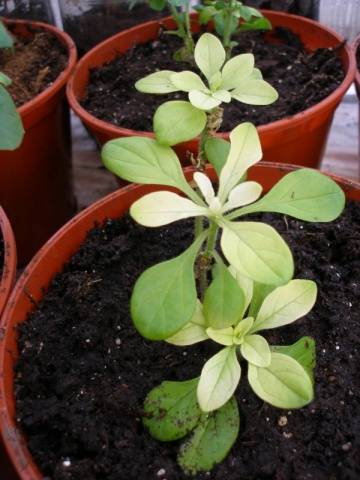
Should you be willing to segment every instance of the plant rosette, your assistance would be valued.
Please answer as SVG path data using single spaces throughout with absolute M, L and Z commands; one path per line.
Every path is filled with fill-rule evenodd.
M 334 112 L 338 104 L 353 80 L 355 71 L 355 63 L 349 47 L 345 45 L 338 51 L 344 70 L 345 78 L 336 90 L 318 104 L 289 118 L 277 121 L 258 127 L 264 154 L 262 160 L 276 162 L 287 162 L 310 167 L 317 167 L 321 159 Z M 89 82 L 89 74 L 91 69 L 98 68 L 111 61 L 118 55 L 127 52 L 134 44 L 150 42 L 158 38 L 160 29 L 159 22 L 153 21 L 120 33 L 98 45 L 82 58 L 78 64 L 76 70 L 67 87 L 67 95 L 72 108 L 94 135 L 101 145 L 109 140 L 125 136 L 134 136 L 139 135 L 149 137 L 154 135 L 150 132 L 133 130 L 117 126 L 97 118 L 83 107 L 80 102 L 84 98 Z M 319 48 L 334 48 L 342 44 L 343 40 L 334 32 L 314 21 L 300 17 L 279 12 L 267 11 L 262 11 L 263 15 L 270 21 L 274 28 L 279 27 L 288 28 L 298 35 L 308 51 L 313 51 Z M 182 162 L 187 162 L 187 152 L 197 153 L 199 145 L 199 140 L 195 139 L 175 146 Z M 171 17 L 162 20 L 161 25 L 168 29 L 177 28 L 175 23 Z M 191 26 L 194 32 L 198 32 L 200 28 L 197 20 L 198 15 L 193 13 Z M 228 133 L 216 133 L 219 138 L 228 139 Z

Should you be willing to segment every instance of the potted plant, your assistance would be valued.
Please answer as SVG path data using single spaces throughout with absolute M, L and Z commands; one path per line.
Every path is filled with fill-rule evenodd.
M 138 50 L 131 50 L 134 45 L 145 44 L 145 52 L 139 53 L 141 65 L 137 67 L 138 79 L 156 68 L 149 55 L 154 55 L 155 61 L 165 61 L 160 69 L 175 70 L 171 57 L 171 52 L 167 46 L 163 51 L 157 41 L 160 31 L 176 29 L 176 22 L 170 17 L 159 22 L 150 22 L 121 33 L 101 43 L 81 59 L 68 85 L 67 94 L 72 108 L 101 144 L 113 138 L 135 135 L 151 136 L 151 113 L 147 132 L 144 128 L 136 128 L 135 122 L 144 122 L 143 108 L 155 109 L 152 102 L 134 91 L 130 79 L 126 79 L 123 72 L 134 64 L 134 56 Z M 324 150 L 327 135 L 335 109 L 352 81 L 354 74 L 354 63 L 348 48 L 337 34 L 316 22 L 300 17 L 278 12 L 263 11 L 262 13 L 269 19 L 274 29 L 281 28 L 289 29 L 300 37 L 307 52 L 314 52 L 322 48 L 336 49 L 344 70 L 343 80 L 329 96 L 318 103 L 300 112 L 257 127 L 264 149 L 264 160 L 286 162 L 307 166 L 318 167 Z M 188 151 L 197 152 L 197 140 L 178 146 L 177 151 L 184 160 Z M 91 77 L 99 82 L 92 88 L 94 102 L 92 109 L 93 114 L 89 112 L 89 96 L 85 108 L 84 103 L 88 91 Z M 120 54 L 130 65 L 120 67 L 112 61 Z M 199 32 L 200 28 L 196 15 L 192 14 L 192 32 Z M 141 114 L 131 102 L 132 97 L 144 104 Z M 109 104 L 109 115 L 106 121 L 96 116 L 107 116 L 105 104 Z M 244 119 L 244 111 L 239 111 L 236 121 L 240 118 Z M 284 70 L 288 73 L 295 67 L 289 64 Z M 280 85 L 278 75 L 274 80 L 277 89 Z M 127 117 L 128 126 L 122 124 L 122 117 Z M 223 138 L 228 138 L 228 132 L 218 134 Z M 264 65 L 267 69 L 271 68 L 266 59 Z M 185 65 L 180 65 L 175 69 L 185 69 Z M 170 38 L 163 34 L 160 38 Z M 300 111 L 304 104 L 300 101 Z M 117 104 L 116 113 L 112 110 Z M 294 76 L 289 80 L 294 83 Z M 313 59 L 315 54 L 309 53 Z M 338 66 L 335 70 L 339 72 Z
M 338 280 L 339 264 L 332 256 L 338 245 L 328 244 L 335 230 L 339 242 L 348 237 L 345 225 L 352 230 L 351 221 L 325 225 L 339 215 L 344 206 L 344 194 L 334 181 L 314 170 L 269 164 L 260 164 L 261 148 L 255 126 L 243 122 L 230 133 L 230 152 L 216 174 L 210 166 L 201 171 L 190 168 L 183 170 L 173 150 L 151 138 L 136 137 L 113 140 L 103 150 L 104 163 L 127 180 L 144 184 L 130 185 L 97 202 L 61 229 L 43 248 L 19 280 L 2 322 L 5 332 L 0 351 L 0 367 L 4 373 L 0 381 L 0 419 L 5 445 L 22 480 L 47 476 L 90 478 L 94 475 L 157 478 L 184 478 L 184 472 L 191 475 L 236 478 L 245 472 L 248 478 L 281 474 L 294 467 L 294 458 L 285 461 L 279 448 L 299 448 L 328 435 L 340 421 L 333 413 L 338 407 L 338 396 L 357 395 L 354 388 L 350 395 L 348 379 L 355 381 L 357 357 L 342 369 L 341 365 L 349 353 L 340 349 L 352 346 L 345 327 L 356 324 L 341 314 L 343 331 L 341 335 L 337 318 L 328 317 L 341 304 L 332 297 L 343 288 Z M 356 472 L 352 460 L 353 436 L 339 447 L 338 441 L 356 433 L 352 415 L 358 415 L 355 402 L 349 402 L 350 416 L 343 416 L 348 429 L 337 431 L 337 441 L 327 447 L 332 456 L 323 457 L 321 451 L 301 450 L 296 479 L 312 472 Z M 326 283 L 329 292 L 321 290 L 319 302 L 325 310 L 312 319 L 311 327 L 319 345 L 315 380 L 317 400 L 304 410 L 300 408 L 313 400 L 314 340 L 308 337 L 310 316 L 278 336 L 273 328 L 295 321 L 310 311 L 316 296 L 315 280 Z M 293 256 L 285 241 L 267 222 L 274 222 L 273 216 L 234 221 L 246 214 L 271 211 L 283 214 L 276 225 L 288 233 L 297 254 L 311 259 L 297 269 L 301 280 L 292 280 L 294 269 Z M 351 376 L 329 379 L 323 377 L 325 365 L 334 368 L 334 351 L 325 352 L 336 343 L 337 374 L 350 370 Z M 237 389 L 240 376 L 238 353 L 249 362 L 248 379 L 257 396 L 252 395 L 245 381 Z M 350 258 L 341 256 L 347 276 L 347 299 L 355 297 Z M 338 179 L 350 198 L 359 199 L 358 185 Z M 128 219 L 115 220 L 130 208 L 130 216 L 150 229 L 137 226 Z M 239 418 L 236 400 L 241 405 L 240 438 L 232 454 L 228 454 L 238 436 Z M 171 441 L 187 436 L 175 463 L 179 445 Z M 14 416 L 27 432 L 27 439 L 19 432 Z M 42 474 L 28 451 L 27 442 L 41 467 Z M 179 220 L 196 216 L 195 227 L 190 220 L 177 226 Z M 291 344 L 300 334 L 306 337 L 286 348 L 286 340 Z M 137 332 L 128 321 L 129 306 Z M 256 332 L 271 328 L 265 339 Z M 356 248 L 357 232 L 353 232 L 352 248 Z M 266 193 L 261 199 L 260 177 Z M 217 178 L 218 186 L 216 193 L 211 181 Z M 305 221 L 315 222 L 308 232 Z M 319 263 L 319 272 L 315 272 L 314 257 Z M 261 433 L 272 434 L 270 443 Z M 335 390 L 335 404 L 328 397 Z M 262 401 L 287 410 L 277 410 Z M 346 381 L 346 392 L 338 382 Z M 328 311 L 330 297 L 335 304 Z M 15 383 L 17 399 L 16 411 L 14 399 Z M 216 247 L 220 227 L 220 247 Z M 269 349 L 267 341 L 278 346 Z M 174 227 L 160 227 L 174 222 Z
M 2 50 L 0 69 L 13 81 L 8 90 L 15 100 L 25 131 L 24 139 L 18 149 L 0 152 L 0 174 L 1 180 L 0 203 L 6 211 L 12 224 L 17 241 L 20 264 L 24 264 L 61 224 L 70 218 L 75 206 L 71 183 L 71 165 L 69 119 L 68 109 L 64 100 L 65 85 L 76 62 L 76 52 L 74 44 L 68 36 L 53 26 L 35 22 L 11 20 L 4 20 L 4 24 L 16 40 L 13 53 L 11 49 Z M 28 66 L 33 64 L 39 67 L 33 71 Z M 28 61 L 24 60 L 27 54 Z

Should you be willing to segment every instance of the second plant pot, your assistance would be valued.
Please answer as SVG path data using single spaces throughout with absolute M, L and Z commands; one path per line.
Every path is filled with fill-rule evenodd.
M 75 200 L 72 187 L 70 123 L 69 111 L 65 96 L 65 86 L 76 63 L 76 48 L 69 36 L 53 26 L 41 23 L 18 20 L 7 20 L 6 24 L 12 33 L 18 37 L 27 39 L 37 32 L 46 32 L 56 38 L 65 49 L 67 57 L 67 63 L 65 68 L 51 85 L 32 99 L 21 106 L 18 110 L 24 125 L 25 133 L 23 141 L 17 151 L 0 151 L 0 203 L 5 209 L 14 229 L 18 249 L 19 263 L 24 265 L 47 239 L 63 224 L 71 217 L 75 209 Z
M 335 110 L 349 86 L 353 80 L 355 65 L 350 47 L 344 45 L 339 48 L 339 53 L 344 71 L 344 79 L 337 89 L 326 98 L 314 106 L 291 117 L 280 120 L 258 127 L 265 161 L 281 162 L 317 168 L 321 161 L 326 144 L 327 137 Z M 101 43 L 85 55 L 78 64 L 70 81 L 67 88 L 68 99 L 72 108 L 96 138 L 101 145 L 107 141 L 118 137 L 139 135 L 144 136 L 152 136 L 151 132 L 137 131 L 120 127 L 98 119 L 83 108 L 81 102 L 85 95 L 89 81 L 90 70 L 111 61 L 117 56 L 125 52 L 137 44 L 149 42 L 157 38 L 162 28 L 174 28 L 174 21 L 169 17 L 160 22 L 156 21 L 149 22 L 120 33 Z M 330 48 L 339 47 L 343 39 L 331 30 L 317 22 L 298 16 L 272 11 L 263 11 L 264 15 L 268 17 L 274 27 L 284 27 L 289 29 L 299 36 L 308 51 L 313 51 L 319 48 Z M 198 148 L 198 140 L 176 146 L 178 152 L 184 159 L 186 151 L 196 152 Z M 199 27 L 194 14 L 193 31 L 199 31 Z M 223 132 L 222 137 L 228 138 L 228 134 Z
M 15 238 L 9 221 L 4 210 L 0 207 L 0 319 L 1 316 L 15 281 L 16 276 L 17 256 Z

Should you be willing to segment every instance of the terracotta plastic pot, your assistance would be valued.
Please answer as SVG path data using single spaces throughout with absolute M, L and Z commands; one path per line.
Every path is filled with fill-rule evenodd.
M 258 127 L 261 140 L 265 161 L 290 163 L 317 168 L 321 161 L 325 147 L 328 133 L 335 109 L 353 80 L 355 72 L 355 63 L 349 46 L 343 46 L 340 50 L 340 55 L 344 70 L 345 78 L 341 84 L 333 93 L 316 105 L 291 117 Z M 168 28 L 174 28 L 174 21 L 169 17 L 160 23 L 156 21 L 148 22 L 118 34 L 101 43 L 85 55 L 78 64 L 70 81 L 67 88 L 67 94 L 71 107 L 93 134 L 100 144 L 118 137 L 139 135 L 144 136 L 152 136 L 150 132 L 136 131 L 119 127 L 98 119 L 86 111 L 79 103 L 85 95 L 89 80 L 89 71 L 93 68 L 98 67 L 114 59 L 117 55 L 125 52 L 136 44 L 145 43 L 157 38 L 161 24 Z M 312 51 L 320 47 L 334 47 L 339 45 L 343 40 L 338 34 L 315 21 L 289 14 L 264 10 L 263 12 L 269 19 L 275 27 L 280 26 L 289 28 L 299 36 L 308 50 Z M 177 150 L 183 159 L 187 150 L 197 152 L 198 140 L 179 145 Z M 193 30 L 198 32 L 199 28 L 194 14 Z M 228 133 L 220 135 L 228 139 Z
M 4 210 L 0 207 L 0 236 L 2 237 L 4 248 L 3 266 L 0 265 L 0 319 L 7 300 L 10 294 L 15 281 L 16 275 L 17 256 L 15 238 L 9 221 Z
M 25 264 L 47 239 L 63 224 L 70 218 L 74 211 L 75 201 L 72 188 L 71 167 L 71 145 L 69 112 L 65 97 L 65 86 L 76 63 L 76 48 L 69 36 L 53 26 L 36 22 L 6 20 L 6 23 L 16 36 L 28 38 L 38 31 L 46 31 L 58 38 L 65 47 L 68 54 L 68 63 L 65 70 L 61 73 L 51 86 L 18 109 L 26 132 L 21 146 L 13 152 L 0 151 L 0 203 L 6 211 L 14 230 L 18 249 L 19 263 Z
M 34 309 L 34 304 L 42 299 L 45 290 L 49 285 L 55 275 L 78 249 L 86 237 L 87 233 L 96 223 L 100 224 L 107 218 L 115 218 L 122 215 L 136 199 L 148 192 L 158 190 L 164 187 L 130 185 L 107 196 L 86 209 L 71 220 L 54 235 L 36 255 L 20 277 L 6 308 L 1 326 L 5 334 L 0 339 L 0 369 L 3 373 L 0 378 L 0 427 L 6 449 L 21 480 L 41 480 L 42 476 L 34 462 L 26 445 L 26 440 L 16 425 L 15 418 L 14 383 L 14 365 L 18 356 L 17 344 L 16 325 L 24 321 L 29 313 Z M 264 187 L 265 192 L 270 189 L 277 181 L 296 167 L 289 165 L 268 163 L 255 166 L 250 169 L 249 178 L 260 182 Z M 342 186 L 345 191 L 348 199 L 360 201 L 360 184 L 336 177 L 332 177 Z M 194 169 L 190 167 L 185 170 L 188 180 Z M 214 176 L 213 170 L 209 168 L 209 173 Z

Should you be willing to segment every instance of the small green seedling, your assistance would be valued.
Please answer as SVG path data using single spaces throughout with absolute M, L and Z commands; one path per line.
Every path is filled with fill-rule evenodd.
M 227 54 L 227 58 L 229 58 L 233 47 L 237 45 L 237 41 L 231 40 L 234 34 L 250 30 L 270 30 L 272 26 L 269 20 L 263 16 L 261 12 L 255 8 L 244 5 L 243 2 L 236 0 L 205 0 L 203 5 L 198 6 L 197 9 L 199 12 L 199 20 L 200 24 L 207 24 L 211 19 L 214 23 L 216 32 L 221 36 L 222 42 Z
M 207 134 L 209 119 L 220 105 L 212 103 L 209 110 L 193 105 L 189 99 L 179 111 L 171 109 L 166 118 L 168 123 L 159 127 L 157 116 L 166 103 L 156 111 L 154 121 L 156 139 L 135 137 L 112 140 L 103 147 L 102 158 L 107 168 L 125 180 L 136 183 L 166 186 L 173 190 L 160 190 L 145 195 L 131 205 L 130 214 L 137 223 L 149 227 L 157 227 L 188 218 L 196 218 L 193 243 L 178 256 L 147 269 L 136 281 L 131 298 L 131 313 L 134 324 L 139 333 L 149 340 L 162 340 L 180 347 L 211 339 L 222 348 L 203 365 L 200 377 L 182 382 L 164 382 L 150 392 L 145 401 L 143 422 L 153 436 L 162 442 L 186 438 L 179 451 L 178 461 L 185 473 L 195 475 L 202 471 L 207 471 L 223 460 L 236 440 L 240 426 L 239 412 L 234 394 L 240 382 L 242 362 L 247 362 L 247 375 L 250 386 L 262 400 L 280 408 L 301 408 L 313 399 L 313 368 L 315 364 L 315 342 L 307 336 L 290 346 L 271 346 L 260 332 L 292 323 L 307 314 L 315 303 L 317 289 L 314 282 L 304 279 L 293 280 L 294 264 L 291 250 L 274 228 L 265 223 L 241 219 L 244 215 L 261 212 L 274 212 L 311 222 L 328 222 L 334 220 L 344 209 L 345 195 L 336 183 L 316 170 L 300 169 L 287 174 L 267 193 L 261 197 L 262 185 L 247 178 L 248 169 L 261 160 L 262 152 L 257 129 L 250 123 L 242 123 L 232 130 L 229 143 Z M 209 82 L 209 88 L 192 72 L 168 73 L 161 72 L 142 83 L 142 87 L 162 94 L 174 89 L 204 94 L 212 100 L 223 101 L 212 94 L 221 91 L 232 95 L 240 83 L 228 83 L 245 75 L 249 90 L 243 89 L 243 97 L 258 97 L 263 88 L 268 92 L 269 86 L 252 89 L 254 63 L 235 58 L 228 78 L 224 51 L 219 49 L 219 40 L 206 33 L 200 38 L 195 51 L 196 62 Z M 185 177 L 176 153 L 170 146 L 189 137 L 191 131 L 204 139 L 205 160 L 210 160 L 216 168 L 218 185 L 216 190 L 202 163 L 198 165 L 203 170 L 194 172 L 191 185 Z M 200 115 L 204 116 L 200 129 L 197 125 Z M 213 280 L 208 284 L 210 269 Z
M 14 39 L 1 20 L 0 21 L 0 48 L 7 48 L 12 49 L 14 45 Z
M 164 145 L 173 145 L 193 139 L 197 135 L 201 135 L 200 156 L 199 164 L 204 166 L 206 142 L 219 129 L 222 119 L 222 111 L 220 107 L 222 103 L 228 103 L 234 100 L 253 105 L 267 105 L 277 100 L 278 95 L 275 89 L 268 83 L 262 79 L 261 72 L 255 66 L 254 56 L 250 54 L 244 54 L 238 55 L 227 61 L 225 51 L 219 39 L 210 33 L 206 33 L 201 36 L 196 45 L 194 53 L 195 62 L 206 82 L 198 75 L 191 71 L 176 72 L 172 71 L 161 71 L 153 73 L 136 82 L 135 86 L 140 91 L 145 93 L 162 94 L 182 91 L 188 94 L 189 101 L 167 101 L 157 109 L 154 118 L 154 132 L 158 141 Z M 220 142 L 220 149 L 226 148 L 226 144 Z M 214 144 L 210 149 L 219 147 Z
M 150 7 L 156 11 L 162 11 L 167 7 L 170 11 L 173 18 L 177 26 L 176 30 L 165 31 L 164 33 L 178 36 L 183 42 L 183 46 L 175 52 L 174 59 L 178 61 L 183 61 L 192 63 L 194 50 L 194 42 L 191 29 L 190 12 L 191 9 L 190 0 L 148 0 Z

